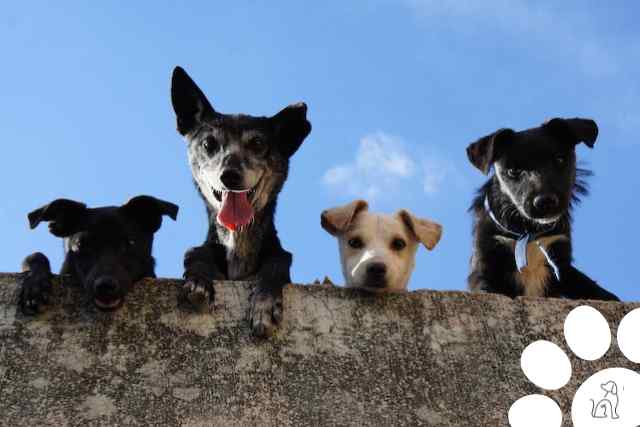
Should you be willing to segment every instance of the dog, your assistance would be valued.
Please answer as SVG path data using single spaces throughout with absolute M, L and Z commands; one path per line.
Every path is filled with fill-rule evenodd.
M 600 385 L 601 389 L 605 392 L 604 397 L 597 402 L 593 399 L 590 399 L 592 406 L 591 414 L 593 418 L 603 418 L 618 419 L 620 418 L 617 411 L 619 403 L 619 400 L 617 384 L 613 381 L 609 381 Z
M 150 196 L 142 195 L 133 198 L 121 206 L 89 208 L 83 203 L 66 199 L 58 199 L 27 214 L 31 230 L 43 221 L 48 222 L 49 230 L 53 235 L 64 239 L 65 258 L 60 273 L 66 282 L 82 286 L 88 298 L 99 309 L 108 311 L 120 308 L 131 285 L 144 277 L 155 277 L 152 250 L 154 233 L 158 231 L 165 215 L 176 220 L 179 209 L 177 205 Z M 52 287 L 52 275 L 49 261 L 44 254 L 37 252 L 26 257 L 22 264 L 22 276 L 18 301 L 23 313 L 28 315 L 37 314 L 48 300 Z
M 406 291 L 410 277 L 415 265 L 415 257 L 419 243 L 423 244 L 428 250 L 432 250 L 440 240 L 442 232 L 442 226 L 429 220 L 417 218 L 406 210 L 401 210 L 392 215 L 369 213 L 367 201 L 356 200 L 346 205 L 326 210 L 321 213 L 321 226 L 330 234 L 337 237 L 343 274 L 347 287 L 358 288 L 377 293 Z
M 588 190 L 584 179 L 590 172 L 576 167 L 575 147 L 581 142 L 593 149 L 598 133 L 598 126 L 593 120 L 578 118 L 568 119 L 554 118 L 537 127 L 518 132 L 505 128 L 483 137 L 468 146 L 466 151 L 470 162 L 487 176 L 493 167 L 494 173 L 478 191 L 470 209 L 474 216 L 474 244 L 468 285 L 471 290 L 499 293 L 510 296 L 562 297 L 576 299 L 619 300 L 616 296 L 602 288 L 594 281 L 572 266 L 571 217 L 572 208 Z
M 257 284 L 251 296 L 249 319 L 253 333 L 262 337 L 270 336 L 282 319 L 282 287 L 290 281 L 291 254 L 282 248 L 274 223 L 277 198 L 287 178 L 290 158 L 298 149 L 311 130 L 311 123 L 306 119 L 307 108 L 304 103 L 290 105 L 272 117 L 258 117 L 241 114 L 222 114 L 214 109 L 198 86 L 181 67 L 176 67 L 172 75 L 171 98 L 177 121 L 177 131 L 187 140 L 188 156 L 195 185 L 206 206 L 209 228 L 204 244 L 186 251 L 184 262 L 184 285 L 181 299 L 193 308 L 202 309 L 210 306 L 215 296 L 213 280 L 256 280 Z

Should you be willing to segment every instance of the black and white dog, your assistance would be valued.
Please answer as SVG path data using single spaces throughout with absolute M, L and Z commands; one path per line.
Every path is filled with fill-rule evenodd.
M 163 216 L 167 215 L 175 221 L 179 206 L 150 196 L 136 196 L 121 206 L 90 208 L 82 203 L 66 199 L 58 199 L 28 214 L 29 224 L 32 229 L 44 221 L 49 223 L 49 230 L 53 235 L 64 239 L 65 257 L 60 274 L 68 283 L 83 286 L 89 299 L 98 309 L 111 310 L 118 308 L 123 302 L 126 294 L 133 283 L 145 277 L 155 277 L 152 250 L 154 233 L 160 228 Z M 25 258 L 22 267 L 23 274 L 19 297 L 19 304 L 24 314 L 36 314 L 48 299 L 51 288 L 52 275 L 49 261 L 44 254 L 37 252 Z
M 194 182 L 205 203 L 209 221 L 209 229 L 204 245 L 189 249 L 184 258 L 184 298 L 200 310 L 211 303 L 214 297 L 213 280 L 257 280 L 257 286 L 252 295 L 249 319 L 254 335 L 270 336 L 282 317 L 282 286 L 290 282 L 291 254 L 282 248 L 274 224 L 277 197 L 287 177 L 290 157 L 295 153 L 312 129 L 306 118 L 307 106 L 303 103 L 290 105 L 272 117 L 257 117 L 241 114 L 236 115 L 224 114 L 215 111 L 203 93 L 182 68 L 176 67 L 172 75 L 171 98 L 177 121 L 177 130 L 188 142 L 188 155 Z
M 472 164 L 487 175 L 493 165 L 494 174 L 479 190 L 470 209 L 474 214 L 474 248 L 468 282 L 471 290 L 493 292 L 512 296 L 548 296 L 580 299 L 618 300 L 616 296 L 602 288 L 590 278 L 572 266 L 571 217 L 572 206 L 579 201 L 579 196 L 588 193 L 583 179 L 589 172 L 576 167 L 575 146 L 581 142 L 593 149 L 599 130 L 593 120 L 555 118 L 538 127 L 518 132 L 508 129 L 501 129 L 476 141 L 467 147 L 467 155 Z

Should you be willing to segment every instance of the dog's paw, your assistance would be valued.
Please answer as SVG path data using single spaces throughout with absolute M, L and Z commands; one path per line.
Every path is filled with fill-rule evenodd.
M 268 337 L 272 336 L 282 319 L 283 308 L 281 295 L 274 295 L 271 291 L 263 289 L 255 288 L 251 295 L 249 311 L 249 322 L 254 335 L 260 337 Z
M 207 281 L 195 279 L 187 279 L 182 287 L 181 294 L 181 298 L 189 307 L 198 311 L 207 311 L 212 310 L 215 296 L 213 284 L 211 281 Z
M 28 315 L 35 315 L 42 311 L 44 305 L 48 303 L 52 288 L 51 278 L 47 275 L 39 274 L 34 274 L 30 272 L 26 272 L 20 281 L 19 286 L 18 305 L 23 314 Z

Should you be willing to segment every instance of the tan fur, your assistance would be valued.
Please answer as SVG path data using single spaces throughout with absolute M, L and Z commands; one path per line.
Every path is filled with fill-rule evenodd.
M 413 216 L 410 212 L 403 210 L 393 215 L 372 213 L 367 211 L 367 203 L 362 200 L 357 200 L 349 204 L 324 211 L 321 216 L 321 225 L 328 232 L 338 238 L 341 263 L 346 286 L 363 288 L 376 292 L 401 292 L 406 290 L 410 276 L 415 266 L 415 256 L 419 242 L 431 250 L 438 242 L 441 236 L 442 228 L 439 224 Z M 373 263 L 384 263 L 387 268 L 387 283 L 384 289 L 367 287 L 366 280 L 366 268 Z M 407 246 L 399 251 L 391 250 L 391 244 L 396 237 L 404 240 Z M 352 248 L 348 242 L 355 238 L 362 240 L 364 247 L 356 249 Z
M 553 273 L 550 270 L 545 257 L 536 242 L 540 243 L 547 251 L 553 243 L 560 241 L 567 241 L 568 237 L 564 235 L 554 235 L 535 240 L 527 245 L 527 266 L 520 272 L 516 272 L 514 275 L 516 282 L 522 287 L 525 296 L 541 297 L 545 295 L 546 288 Z M 513 251 L 515 251 L 516 240 L 500 236 L 495 236 L 496 240 L 507 246 Z
M 349 204 L 325 210 L 321 214 L 321 225 L 326 231 L 335 236 L 338 236 L 344 233 L 352 224 L 359 213 L 368 210 L 368 205 L 366 201 L 362 200 L 354 200 Z
M 389 281 L 386 291 L 394 291 L 405 290 L 410 276 L 415 264 L 414 260 L 418 242 L 404 225 L 393 216 L 374 214 L 367 212 L 362 212 L 355 220 L 344 235 L 339 237 L 339 246 L 343 269 L 348 287 L 366 287 L 365 274 L 366 266 L 372 262 L 383 262 L 387 265 Z M 392 252 L 389 248 L 389 244 L 394 237 L 400 237 L 407 242 L 407 247 L 399 253 Z M 361 249 L 353 249 L 348 244 L 348 240 L 357 236 L 365 242 L 365 247 Z
M 395 216 L 402 220 L 405 224 L 415 236 L 428 250 L 432 250 L 437 244 L 441 238 L 442 232 L 442 226 L 429 220 L 417 218 L 408 211 L 403 209 L 397 212 Z

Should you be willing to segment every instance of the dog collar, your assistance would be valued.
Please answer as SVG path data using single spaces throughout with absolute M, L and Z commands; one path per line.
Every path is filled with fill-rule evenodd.
M 512 231 L 507 228 L 500 223 L 493 212 L 490 207 L 489 201 L 487 196 L 484 197 L 484 208 L 487 213 L 496 226 L 503 232 L 515 238 L 516 242 L 515 251 L 515 261 L 518 272 L 520 272 L 528 265 L 527 256 L 527 245 L 533 240 L 545 258 L 548 264 L 552 269 L 557 280 L 560 281 L 560 272 L 558 267 L 551 257 L 546 249 L 537 241 L 533 239 L 533 234 L 529 233 L 520 234 Z

